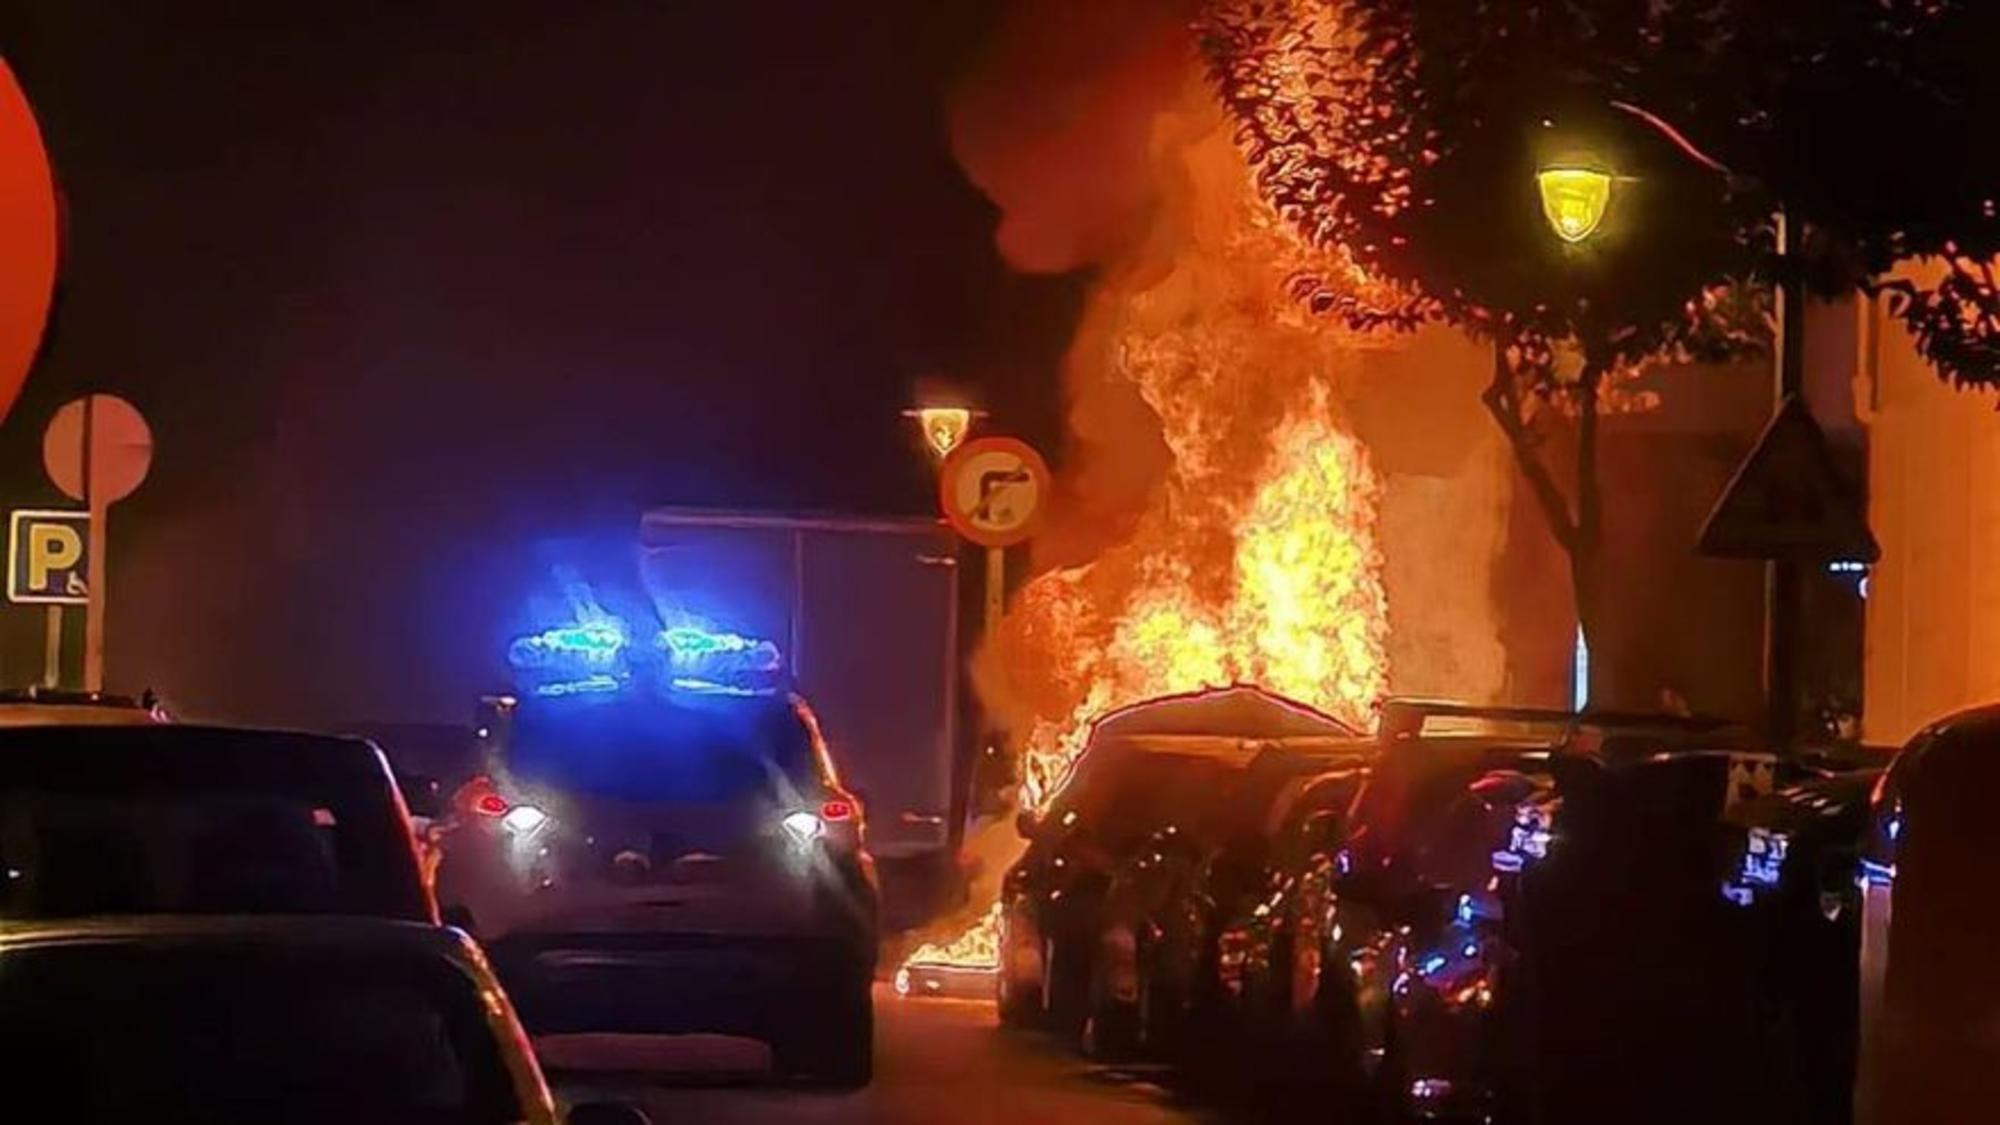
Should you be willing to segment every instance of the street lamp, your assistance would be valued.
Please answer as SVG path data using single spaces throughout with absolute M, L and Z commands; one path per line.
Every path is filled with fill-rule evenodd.
M 916 419 L 926 445 L 935 457 L 941 460 L 960 444 L 967 435 L 974 413 L 966 407 L 936 406 L 925 406 L 904 411 L 904 416 Z
M 1613 176 L 1607 173 L 1586 167 L 1564 166 L 1544 168 L 1537 172 L 1536 178 L 1544 215 L 1553 231 L 1566 243 L 1580 243 L 1588 239 L 1599 229 L 1608 210 L 1612 192 Z

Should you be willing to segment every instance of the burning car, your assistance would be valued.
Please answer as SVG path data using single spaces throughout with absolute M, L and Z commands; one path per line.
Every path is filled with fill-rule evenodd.
M 859 800 L 843 788 L 811 708 L 770 681 L 769 642 L 688 625 L 667 629 L 641 657 L 623 622 L 599 621 L 545 631 L 516 642 L 513 661 L 529 683 L 522 695 L 494 698 L 479 721 L 486 768 L 457 787 L 437 880 L 447 915 L 476 928 L 547 1062 L 591 1067 L 596 1048 L 615 1038 L 627 1060 L 632 1044 L 690 1031 L 729 1034 L 768 1042 L 776 1069 L 842 1086 L 864 1085 L 872 1076 L 872 980 L 876 957 L 876 883 Z
M 1185 831 L 1159 831 L 1115 872 L 1107 895 L 1083 1044 L 1092 1054 L 1113 1057 L 1135 1053 L 1192 1066 L 1230 1052 L 1224 1044 L 1238 1041 L 1233 1034 L 1219 1034 L 1221 963 L 1241 957 L 1242 944 L 1221 942 L 1224 920 L 1268 917 L 1274 897 L 1282 893 L 1282 873 L 1301 852 L 1338 831 L 1375 746 L 1370 738 L 1277 741 L 1265 748 L 1249 766 L 1238 784 L 1214 793 L 1202 819 Z
M 1029 847 L 1002 880 L 998 992 L 1004 1021 L 1079 1030 L 1087 1017 L 1106 896 L 1115 872 L 1159 835 L 1184 832 L 1200 820 L 1220 788 L 1231 785 L 1270 742 L 1297 739 L 1355 739 L 1354 730 L 1318 712 L 1250 687 L 1234 687 L 1150 701 L 1110 713 L 1094 725 L 1087 745 L 1041 815 L 1023 812 L 1019 825 Z

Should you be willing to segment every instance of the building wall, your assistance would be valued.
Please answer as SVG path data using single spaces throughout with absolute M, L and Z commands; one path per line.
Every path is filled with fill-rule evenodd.
M 1991 484 L 2000 478 L 2000 418 L 1993 393 L 1958 391 L 1938 379 L 1898 325 L 1885 324 L 1878 306 L 1861 306 L 1856 404 L 1869 431 L 1870 519 L 1884 554 L 1871 579 L 1868 602 L 1863 733 L 1871 741 L 1901 743 L 1927 722 L 1959 708 L 2000 698 L 2000 493 Z

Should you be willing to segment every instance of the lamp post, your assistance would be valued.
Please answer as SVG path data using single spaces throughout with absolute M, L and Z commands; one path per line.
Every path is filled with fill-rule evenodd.
M 1611 202 L 1614 178 L 1611 174 L 1594 168 L 1571 166 L 1553 166 L 1538 170 L 1536 179 L 1544 216 L 1554 233 L 1565 243 L 1582 243 L 1594 235 L 1602 224 Z
M 940 461 L 961 444 L 968 433 L 975 414 L 971 409 L 959 406 L 928 405 L 904 410 L 903 415 L 917 421 L 924 443 L 934 458 Z
M 1766 563 L 1763 675 L 1767 707 L 1766 724 L 1772 748 L 1783 752 L 1796 737 L 1798 661 L 1797 655 L 1801 586 L 1799 563 L 1792 558 L 1771 558 Z M 1566 162 L 1541 166 L 1535 174 L 1544 217 L 1557 237 L 1567 244 L 1582 244 L 1598 233 L 1609 210 L 1618 177 L 1586 162 Z M 1774 410 L 1782 409 L 1787 399 L 1802 392 L 1804 295 L 1796 262 L 1797 231 L 1782 207 L 1775 215 L 1777 274 Z M 1727 166 L 1706 153 L 1668 122 L 1641 107 L 1616 100 L 1609 105 L 1647 125 L 1695 163 L 1735 184 L 1741 182 Z

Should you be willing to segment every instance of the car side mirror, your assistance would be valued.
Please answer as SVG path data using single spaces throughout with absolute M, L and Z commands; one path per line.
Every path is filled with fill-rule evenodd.
M 1039 818 L 1031 810 L 1023 809 L 1017 812 L 1015 819 L 1015 827 L 1018 834 L 1025 839 L 1032 839 L 1039 824 Z
M 571 1108 L 566 1117 L 566 1125 L 651 1125 L 651 1117 L 638 1107 L 626 1102 L 594 1102 L 580 1104 Z

